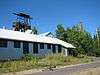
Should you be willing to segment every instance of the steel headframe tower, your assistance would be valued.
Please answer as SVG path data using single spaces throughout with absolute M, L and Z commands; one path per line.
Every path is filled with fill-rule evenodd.
M 30 19 L 33 19 L 30 17 L 31 16 L 23 13 L 12 13 L 17 16 L 16 21 L 13 22 L 13 30 L 15 31 L 19 31 L 24 32 L 28 29 L 31 29 L 30 23 Z

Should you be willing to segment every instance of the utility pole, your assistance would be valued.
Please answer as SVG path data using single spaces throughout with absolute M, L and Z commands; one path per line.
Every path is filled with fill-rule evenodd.
M 78 23 L 80 24 L 80 31 L 83 32 L 83 26 L 82 22 Z

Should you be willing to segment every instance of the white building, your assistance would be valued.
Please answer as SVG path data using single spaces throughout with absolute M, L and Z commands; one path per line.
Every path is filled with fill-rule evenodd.
M 34 56 L 44 56 L 50 53 L 64 53 L 67 57 L 70 53 L 70 50 L 76 47 L 73 46 L 73 45 L 63 41 L 56 38 L 45 36 L 35 35 L 23 32 L 14 31 L 5 29 L 0 29 L 0 60 L 15 59 L 21 58 L 24 54 L 32 54 Z

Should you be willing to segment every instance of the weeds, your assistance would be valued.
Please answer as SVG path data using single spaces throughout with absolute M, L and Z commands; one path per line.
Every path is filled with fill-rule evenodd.
M 81 58 L 77 57 L 67 56 L 67 57 L 62 54 L 51 54 L 43 58 L 38 58 L 34 57 L 31 55 L 25 55 L 22 59 L 18 60 L 8 61 L 4 62 L 0 62 L 0 73 L 4 73 L 13 72 L 25 70 L 36 68 L 47 67 L 51 65 L 52 66 L 65 65 L 74 64 L 81 63 L 85 63 L 91 61 L 89 59 L 85 57 L 86 58 Z

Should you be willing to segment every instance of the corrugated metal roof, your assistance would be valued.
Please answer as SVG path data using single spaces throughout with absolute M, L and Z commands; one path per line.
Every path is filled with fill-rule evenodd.
M 24 32 L 15 31 L 4 29 L 0 29 L 0 38 L 10 39 L 15 40 L 20 40 L 24 41 L 37 42 L 46 43 L 59 44 L 67 48 L 75 48 L 73 45 L 63 41 L 56 38 L 49 37 L 36 35 L 24 33 Z

